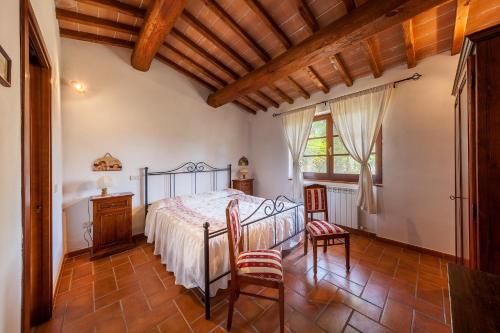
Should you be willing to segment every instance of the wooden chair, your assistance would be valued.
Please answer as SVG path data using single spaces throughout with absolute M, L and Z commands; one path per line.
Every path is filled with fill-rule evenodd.
M 282 265 L 282 256 L 280 251 L 274 250 L 256 250 L 243 252 L 243 242 L 242 231 L 239 212 L 238 200 L 235 199 L 230 201 L 226 209 L 226 218 L 227 222 L 230 263 L 230 271 L 231 275 L 227 327 L 228 331 L 231 329 L 234 305 L 240 294 L 271 300 L 279 302 L 280 332 L 284 332 L 284 285 Z M 279 290 L 279 299 L 256 294 L 241 291 L 241 284 L 244 283 L 258 285 Z
M 304 250 L 304 255 L 307 255 L 308 249 L 308 239 L 311 239 L 313 246 L 314 276 L 317 274 L 317 252 L 318 242 L 323 241 L 323 249 L 326 254 L 327 246 L 340 245 L 344 244 L 345 250 L 346 270 L 349 271 L 350 267 L 350 233 L 336 225 L 328 222 L 328 210 L 326 188 L 327 187 L 323 185 L 314 184 L 304 187 L 304 209 L 306 228 L 305 227 Z M 313 218 L 313 213 L 324 213 L 324 220 L 317 220 Z M 342 242 L 334 242 L 338 239 L 344 240 Z M 310 214 L 310 218 L 308 220 L 308 214 Z

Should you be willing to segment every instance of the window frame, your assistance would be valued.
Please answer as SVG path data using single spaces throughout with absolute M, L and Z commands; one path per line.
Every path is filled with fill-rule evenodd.
M 346 174 L 334 173 L 334 163 L 333 140 L 334 137 L 333 132 L 333 120 L 330 114 L 323 115 L 318 115 L 314 117 L 313 122 L 324 120 L 327 121 L 326 137 L 327 141 L 326 158 L 327 156 L 327 173 L 302 172 L 305 180 L 323 181 L 329 181 L 355 183 L 359 182 L 359 174 Z M 374 184 L 382 184 L 383 175 L 382 164 L 382 129 L 380 131 L 375 144 L 375 169 L 376 173 L 373 177 Z M 314 155 L 317 156 L 325 156 L 323 155 Z

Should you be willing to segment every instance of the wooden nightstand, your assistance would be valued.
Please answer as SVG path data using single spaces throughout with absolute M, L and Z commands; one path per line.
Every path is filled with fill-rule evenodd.
M 132 199 L 133 193 L 118 193 L 105 196 L 94 196 L 90 198 L 93 204 L 93 246 L 91 250 L 91 258 L 94 259 L 117 253 L 134 247 L 134 243 L 132 239 Z
M 233 188 L 241 191 L 248 195 L 253 195 L 253 180 L 255 179 L 236 179 L 232 181 L 233 187 Z

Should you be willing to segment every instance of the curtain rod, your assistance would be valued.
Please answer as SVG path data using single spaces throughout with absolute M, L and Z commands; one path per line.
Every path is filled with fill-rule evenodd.
M 337 97 L 336 98 L 327 100 L 313 104 L 314 105 L 317 105 L 329 102 L 339 98 L 348 96 L 356 94 L 376 88 L 378 88 L 392 83 L 392 84 L 395 89 L 396 85 L 396 84 L 401 83 L 405 81 L 412 80 L 419 80 L 422 75 L 418 73 L 414 73 L 413 75 L 402 79 L 391 82 L 381 85 L 363 90 L 353 93 Z M 278 117 L 282 115 L 301 111 L 305 108 L 312 106 L 312 105 L 308 105 L 310 106 L 305 106 L 294 110 L 277 113 L 273 113 L 272 117 Z

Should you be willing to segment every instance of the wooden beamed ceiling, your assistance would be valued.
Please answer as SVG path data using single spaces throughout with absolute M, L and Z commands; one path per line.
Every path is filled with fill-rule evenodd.
M 199 82 L 212 91 L 207 103 L 216 107 L 231 101 L 248 112 L 266 111 L 270 107 L 277 107 L 284 102 L 292 104 L 299 97 L 308 98 L 317 91 L 329 92 L 337 83 L 351 86 L 356 78 L 372 73 L 374 77 L 380 77 L 386 69 L 405 62 L 410 69 L 422 58 L 459 47 L 473 15 L 469 10 L 470 3 L 477 0 L 387 0 L 382 3 L 376 0 L 285 0 L 277 2 L 273 0 L 191 0 L 182 1 L 162 0 L 74 0 L 75 5 L 56 1 L 58 19 L 63 37 L 134 49 L 132 59 L 139 57 L 141 63 L 135 68 L 148 69 L 152 57 L 179 72 Z M 151 28 L 161 23 L 161 32 Z M 489 9 L 482 3 L 479 7 L 482 11 Z M 331 36 L 325 38 L 325 31 Z

